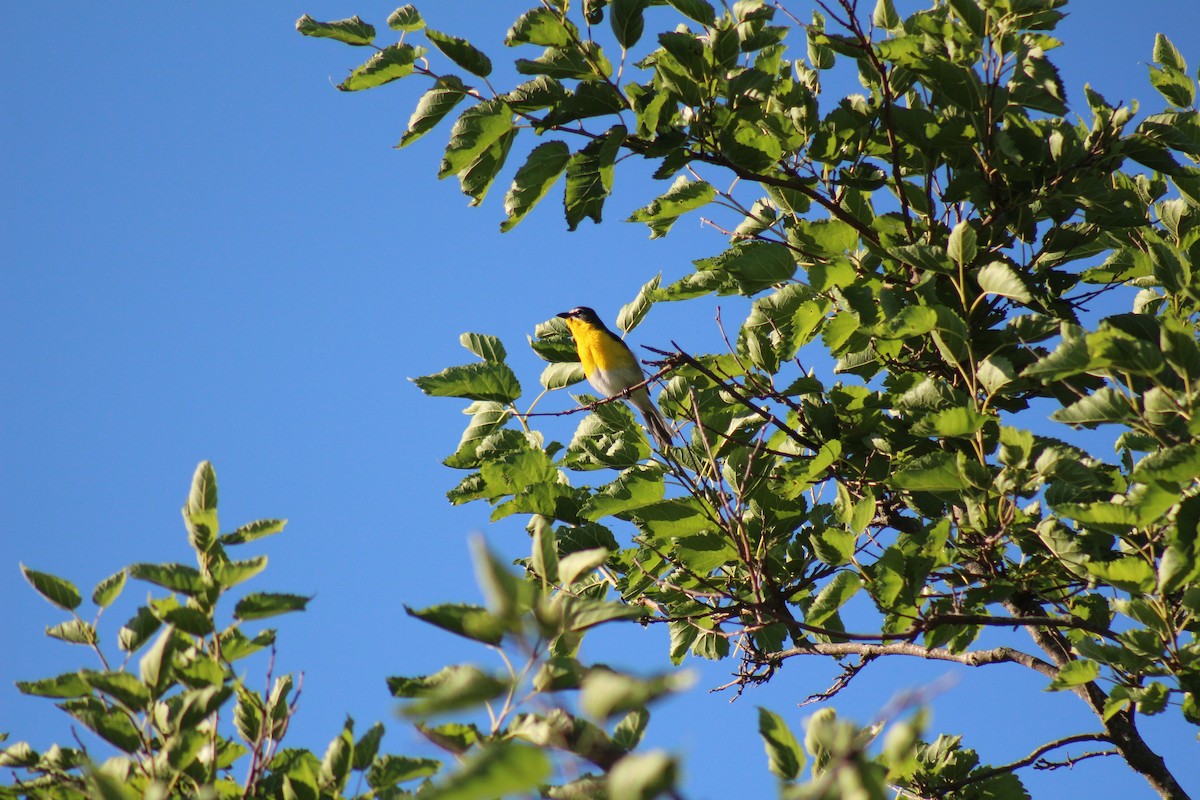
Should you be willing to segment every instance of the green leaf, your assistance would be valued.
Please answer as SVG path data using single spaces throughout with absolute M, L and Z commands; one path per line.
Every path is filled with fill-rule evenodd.
M 872 21 L 875 26 L 885 30 L 894 30 L 901 27 L 901 19 L 896 10 L 894 5 L 893 0 L 878 0 L 872 15 Z
M 199 571 L 192 567 L 181 564 L 163 564 L 135 563 L 128 568 L 128 572 L 133 578 L 149 582 L 179 593 L 192 596 L 202 593 L 206 588 L 205 582 Z
M 494 99 L 481 102 L 465 110 L 459 117 L 452 128 L 447 146 L 437 174 L 439 179 L 456 175 L 468 167 L 491 146 L 513 129 L 512 110 L 502 100 Z
M 366 777 L 368 785 L 378 793 L 405 782 L 435 775 L 441 767 L 441 762 L 434 759 L 409 757 L 385 754 L 374 759 L 368 768 Z
M 123 569 L 100 582 L 95 588 L 92 595 L 92 602 L 100 608 L 106 608 L 112 604 L 120 594 L 126 584 L 127 572 Z
M 763 707 L 759 707 L 759 734 L 763 738 L 770 772 L 787 781 L 793 781 L 798 778 L 805 765 L 805 756 L 800 744 L 782 718 L 777 714 Z
M 81 604 L 82 598 L 79 591 L 71 582 L 53 575 L 30 569 L 21 564 L 20 568 L 25 578 L 38 593 L 55 606 L 67 611 L 72 611 Z
M 266 568 L 268 561 L 267 556 L 263 555 L 255 558 L 239 561 L 219 561 L 212 566 L 211 573 L 214 581 L 222 590 L 226 590 L 246 581 L 262 572 Z
M 318 775 L 318 785 L 324 790 L 334 795 L 340 795 L 350 775 L 353 759 L 353 719 L 347 718 L 342 731 L 331 741 L 323 757 Z
M 509 690 L 509 683 L 489 675 L 470 665 L 460 665 L 446 668 L 433 675 L 417 678 L 388 678 L 388 684 L 393 696 L 411 700 L 400 710 L 406 717 L 421 717 L 477 707 Z
M 374 27 L 356 16 L 346 19 L 329 22 L 320 22 L 305 14 L 298 19 L 295 26 L 297 31 L 305 36 L 331 38 L 353 46 L 366 46 L 372 43 L 376 32 Z
M 665 490 L 662 469 L 656 464 L 635 465 L 625 470 L 611 483 L 606 485 L 588 497 L 580 510 L 581 518 L 590 521 L 597 521 L 606 516 L 615 516 L 644 507 L 663 499 Z
M 639 678 L 616 672 L 606 668 L 597 667 L 590 670 L 584 678 L 580 706 L 589 716 L 598 719 L 606 719 L 614 715 L 643 707 L 653 699 L 688 688 L 694 683 L 695 675 L 689 671 L 679 671 L 649 678 Z
M 448 35 L 426 27 L 425 35 L 434 46 L 463 69 L 477 76 L 486 78 L 492 72 L 492 63 L 486 55 L 464 39 Z
M 592 141 L 570 157 L 566 169 L 566 183 L 564 206 L 569 230 L 575 230 L 583 219 L 590 218 L 596 223 L 601 223 L 603 203 L 611 191 L 615 159 L 626 137 L 626 128 L 617 125 Z
M 142 740 L 137 729 L 130 720 L 127 711 L 105 706 L 99 698 L 91 697 L 70 699 L 61 704 L 62 708 L 110 744 L 127 753 L 137 752 L 142 747 Z
M 507 46 L 515 46 L 523 44 L 531 44 L 545 47 L 566 48 L 579 39 L 578 28 L 564 16 L 548 8 L 535 8 L 521 15 L 507 33 L 504 42 Z
M 636 605 L 562 595 L 562 631 L 581 632 L 610 621 L 620 619 L 637 619 L 647 616 L 651 613 L 649 609 Z
M 450 367 L 437 374 L 410 379 L 427 395 L 438 397 L 455 397 L 503 403 L 509 403 L 521 396 L 521 390 L 515 374 L 507 364 L 489 362 Z
M 455 75 L 446 75 L 438 78 L 432 87 L 422 96 L 408 122 L 408 126 L 396 147 L 401 148 L 410 144 L 431 130 L 455 108 L 467 95 L 469 88 Z
M 501 232 L 507 232 L 517 225 L 545 196 L 566 168 L 571 157 L 568 146 L 562 141 L 552 140 L 540 144 L 531 151 L 526 161 L 517 171 L 505 198 L 504 205 L 507 218 L 500 225 Z
M 958 466 L 956 458 L 950 453 L 934 453 L 910 462 L 893 473 L 884 483 L 894 488 L 911 491 L 951 492 L 961 490 L 968 485 Z
M 991 416 L 979 412 L 969 406 L 957 406 L 940 410 L 923 416 L 916 420 L 908 431 L 914 436 L 959 437 L 970 436 L 982 429 Z
M 132 653 L 141 648 L 158 629 L 162 622 L 145 606 L 139 608 L 135 614 L 120 630 L 118 636 L 119 647 L 125 652 Z
M 1144 483 L 1151 481 L 1161 481 L 1190 484 L 1200 475 L 1200 445 L 1193 443 L 1185 443 L 1154 452 L 1142 459 L 1135 467 L 1130 477 L 1132 481 Z
M 419 610 L 404 606 L 408 615 L 469 639 L 491 645 L 498 645 L 501 641 L 506 629 L 505 623 L 482 607 L 462 604 L 442 604 Z
M 1073 688 L 1096 680 L 1100 673 L 1100 665 L 1094 661 L 1086 660 L 1077 660 L 1069 662 L 1059 669 L 1058 673 L 1047 688 L 1047 691 L 1058 691 Z
M 805 620 L 810 625 L 821 626 L 834 617 L 839 609 L 863 586 L 862 581 L 856 573 L 847 571 L 839 571 L 830 582 L 823 587 L 814 600 L 806 615 Z
M 139 660 L 139 673 L 142 681 L 149 690 L 153 698 L 159 698 L 170 685 L 171 679 L 173 655 L 176 649 L 174 629 L 168 625 L 160 633 L 154 643 Z
M 290 594 L 258 592 L 249 594 L 242 598 L 236 605 L 234 611 L 234 619 L 246 621 L 256 619 L 261 619 L 296 611 L 303 611 L 312 597 L 308 597 Z
M 1002 261 L 993 261 L 981 268 L 975 276 L 983 293 L 1007 297 L 1025 303 L 1030 303 L 1033 299 L 1029 290 L 1013 268 L 1008 264 Z
M 609 549 L 605 547 L 596 547 L 573 551 L 560 559 L 558 568 L 561 584 L 566 587 L 572 586 L 578 580 L 579 576 L 590 572 L 605 563 L 610 553 Z
M 1073 325 L 1063 325 L 1061 330 L 1062 340 L 1056 349 L 1025 369 L 1022 377 L 1035 378 L 1046 383 L 1052 383 L 1085 371 L 1089 368 L 1090 360 L 1084 331 L 1080 327 Z
M 401 31 L 413 31 L 421 29 L 425 24 L 418 10 L 413 5 L 409 4 L 398 8 L 389 15 L 386 21 L 390 29 Z
M 287 519 L 265 519 L 255 521 L 238 527 L 231 533 L 222 535 L 219 541 L 224 545 L 241 545 L 271 535 L 281 532 L 287 524 Z
M 503 167 L 512 144 L 519 132 L 514 128 L 508 131 L 486 149 L 464 170 L 458 175 L 462 192 L 472 198 L 470 206 L 478 206 L 483 200 L 499 172 Z
M 610 0 L 609 4 L 610 10 L 609 19 L 614 36 L 620 46 L 627 50 L 635 45 L 640 39 L 644 31 L 644 25 L 643 12 L 648 4 L 648 0 Z
M 79 674 L 91 687 L 115 699 L 131 710 L 138 711 L 146 709 L 151 699 L 151 693 L 146 684 L 130 673 L 124 672 L 98 672 L 86 670 Z
M 958 223 L 950 234 L 947 247 L 947 254 L 951 261 L 961 266 L 969 265 L 975 258 L 977 251 L 977 235 L 975 230 L 967 220 Z
M 1112 561 L 1091 561 L 1085 565 L 1088 573 L 1101 579 L 1118 588 L 1136 595 L 1151 593 L 1154 589 L 1158 580 L 1154 568 L 1140 556 L 1127 555 Z
M 608 775 L 606 797 L 627 800 L 652 800 L 673 789 L 677 779 L 677 765 L 674 759 L 664 751 L 656 750 L 644 753 L 632 753 L 625 756 L 613 766 Z
M 433 800 L 481 800 L 530 793 L 550 777 L 553 767 L 549 758 L 541 749 L 526 745 L 501 741 L 488 743 L 469 756 L 456 771 L 434 786 L 432 791 L 426 793 Z
M 209 552 L 216 543 L 219 535 L 219 526 L 217 512 L 218 492 L 215 472 L 210 462 L 204 461 L 199 464 L 195 470 L 188 497 L 182 512 L 189 537 L 189 543 L 199 552 Z
M 631 331 L 643 321 L 653 303 L 652 297 L 659 288 L 661 281 L 661 272 L 641 286 L 634 300 L 622 307 L 617 314 L 616 324 L 618 329 L 625 332 Z
M 612 743 L 626 751 L 635 749 L 643 738 L 650 716 L 649 712 L 644 708 L 639 708 L 631 711 L 617 723 L 613 730 Z
M 782 284 L 791 279 L 795 273 L 797 266 L 792 256 L 792 251 L 785 245 L 775 242 L 742 242 L 734 245 L 717 256 L 696 261 L 694 266 L 702 272 L 712 272 L 727 275 L 733 278 L 742 294 L 751 295 L 775 285 Z
M 1186 62 L 1180 52 L 1173 44 L 1166 35 L 1160 32 L 1156 34 L 1152 55 L 1152 61 L 1165 67 L 1169 67 L 1185 73 L 1187 69 Z
M 518 59 L 513 63 L 519 74 L 540 75 L 562 80 L 601 81 L 608 79 L 612 73 L 612 67 L 599 46 L 594 41 L 583 41 L 581 45 L 565 47 L 548 47 L 539 58 L 533 60 Z
M 71 698 L 87 696 L 91 691 L 90 685 L 86 682 L 80 673 L 75 672 L 33 681 L 17 681 L 16 686 L 21 693 L 34 696 L 57 698 Z
M 377 52 L 363 64 L 354 70 L 337 88 L 342 91 L 359 91 L 380 86 L 398 79 L 405 77 L 413 72 L 416 59 L 423 55 L 424 49 L 401 43 L 388 46 Z
M 713 6 L 705 0 L 667 0 L 668 3 L 685 16 L 706 26 L 712 26 L 715 21 L 715 12 Z
M 54 626 L 46 627 L 46 635 L 69 643 L 93 646 L 98 640 L 95 628 L 92 624 L 82 620 L 72 619 Z
M 627 222 L 641 222 L 647 224 L 651 231 L 651 239 L 665 236 L 678 218 L 689 211 L 702 207 L 712 201 L 716 195 L 716 189 L 705 181 L 692 181 L 681 175 L 666 193 L 655 199 L 648 205 L 636 211 L 628 218 Z
M 1133 414 L 1128 398 L 1118 390 L 1105 386 L 1066 407 L 1053 412 L 1050 416 L 1052 420 L 1094 429 L 1097 425 L 1123 423 L 1132 418 Z

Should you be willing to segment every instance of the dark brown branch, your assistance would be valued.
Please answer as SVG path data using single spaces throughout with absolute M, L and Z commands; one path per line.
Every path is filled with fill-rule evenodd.
M 938 784 L 922 791 L 930 792 L 935 796 L 942 796 L 948 793 L 969 785 L 986 781 L 1003 774 L 1014 772 L 1019 769 L 1033 765 L 1037 768 L 1036 763 L 1051 763 L 1040 761 L 1043 755 L 1053 750 L 1080 742 L 1091 741 L 1109 742 L 1107 733 L 1086 733 L 1069 736 L 1044 744 L 1025 757 L 1009 764 L 981 770 L 959 780 L 943 784 Z M 1088 754 L 1097 755 L 1115 753 L 1115 751 L 1105 751 L 1101 753 Z

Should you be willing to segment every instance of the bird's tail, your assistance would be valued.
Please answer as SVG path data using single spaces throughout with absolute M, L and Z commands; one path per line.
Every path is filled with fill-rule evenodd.
M 664 418 L 655 406 L 651 403 L 642 409 L 643 416 L 647 429 L 659 450 L 665 450 L 673 445 L 674 433 Z

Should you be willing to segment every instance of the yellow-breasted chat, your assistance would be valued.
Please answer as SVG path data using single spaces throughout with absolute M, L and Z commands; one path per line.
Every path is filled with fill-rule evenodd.
M 634 354 L 622 340 L 607 328 L 591 308 L 581 306 L 556 315 L 564 319 L 574 339 L 577 353 L 589 383 L 605 397 L 611 397 L 644 381 L 645 376 Z M 628 395 L 628 402 L 640 411 L 653 441 L 660 450 L 668 448 L 673 442 L 673 432 L 654 404 L 646 388 L 642 386 Z

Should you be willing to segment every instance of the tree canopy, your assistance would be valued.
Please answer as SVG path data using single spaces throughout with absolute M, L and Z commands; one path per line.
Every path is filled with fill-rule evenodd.
M 622 399 L 577 395 L 581 422 L 565 445 L 539 431 L 545 394 L 583 379 L 563 321 L 539 324 L 529 344 L 546 363 L 537 395 L 528 398 L 497 337 L 463 333 L 472 360 L 414 380 L 427 395 L 468 399 L 469 424 L 444 464 L 464 473 L 448 500 L 491 504 L 493 519 L 522 518 L 531 540 L 517 572 L 479 542 L 475 556 L 488 605 L 449 603 L 408 613 L 505 654 L 501 673 L 455 664 L 433 675 L 388 679 L 421 732 L 462 764 L 379 754 L 377 733 L 355 740 L 350 723 L 324 756 L 274 748 L 286 728 L 288 685 L 259 696 L 233 680 L 227 642 L 265 645 L 240 633 L 242 622 L 304 607 L 304 597 L 253 594 L 237 602 L 232 625 L 222 630 L 213 611 L 223 592 L 262 569 L 223 552 L 274 525 L 218 536 L 212 468 L 199 469 L 184 515 L 200 570 L 136 565 L 127 573 L 171 592 L 145 607 L 118 644 L 131 654 L 148 644 L 139 675 L 108 669 L 31 682 L 26 691 L 63 698 L 72 716 L 130 755 L 118 766 L 79 777 L 80 757 L 9 749 L 4 762 L 35 774 L 15 794 L 195 792 L 212 785 L 220 795 L 341 797 L 354 770 L 366 775 L 366 795 L 399 796 L 399 784 L 421 780 L 420 797 L 485 797 L 532 791 L 559 798 L 680 796 L 675 757 L 639 748 L 653 701 L 687 684 L 671 667 L 691 658 L 728 660 L 738 690 L 772 680 L 789 659 L 836 659 L 846 671 L 828 697 L 853 690 L 858 672 L 879 659 L 930 658 L 981 669 L 1017 664 L 1094 711 L 1095 728 L 1052 742 L 1029 741 L 1029 759 L 988 766 L 959 738 L 930 732 L 921 710 L 863 728 L 822 709 L 800 735 L 771 709 L 759 712 L 767 765 L 788 798 L 1026 798 L 1019 771 L 1069 744 L 1089 743 L 1125 763 L 1162 797 L 1186 798 L 1186 789 L 1138 731 L 1141 717 L 1168 713 L 1200 725 L 1200 269 L 1200 118 L 1185 57 L 1160 33 L 1148 75 L 1162 110 L 1146 116 L 1087 87 L 1073 107 L 1052 60 L 1064 0 L 941 0 L 903 17 L 892 2 L 816 1 L 809 9 L 744 0 L 719 9 L 705 0 L 546 0 L 515 20 L 505 37 L 520 84 L 494 87 L 492 58 L 467 40 L 429 28 L 413 5 L 390 14 L 391 44 L 363 19 L 297 21 L 298 32 L 375 50 L 337 88 L 357 92 L 402 79 L 430 82 L 397 146 L 403 147 L 453 118 L 438 175 L 456 178 L 474 206 L 505 176 L 503 232 L 517 225 L 560 184 L 567 228 L 599 221 L 621 167 L 646 159 L 665 187 L 628 218 L 662 238 L 683 215 L 705 209 L 728 242 L 677 281 L 641 275 L 616 323 L 629 332 L 661 303 L 737 294 L 753 305 L 721 353 L 662 347 L 650 367 L 659 405 L 680 430 L 682 445 L 655 452 Z M 666 625 L 670 635 L 662 674 L 638 677 L 579 659 L 580 642 L 596 625 Z M 34 589 L 73 614 L 81 595 L 63 578 L 27 572 Z M 862 92 L 830 98 L 822 80 L 838 63 L 854 65 Z M 190 728 L 235 701 L 235 734 Z M 1087 449 L 1054 436 L 1044 420 L 1097 434 Z M 96 646 L 96 632 L 75 616 L 56 636 Z M 1019 629 L 1002 647 L 979 645 L 985 632 Z M 124 582 L 124 571 L 92 596 L 101 607 Z M 253 765 L 240 786 L 227 772 L 246 753 Z M 832 358 L 829 372 L 812 369 L 812 351 Z

